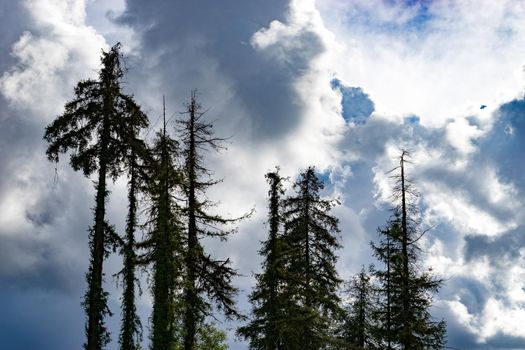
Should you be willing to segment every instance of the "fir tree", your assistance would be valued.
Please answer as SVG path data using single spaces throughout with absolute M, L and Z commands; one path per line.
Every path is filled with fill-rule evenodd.
M 393 332 L 394 329 L 393 324 L 392 304 L 393 296 L 393 285 L 392 280 L 396 271 L 399 271 L 400 251 L 398 246 L 392 244 L 392 237 L 396 235 L 394 231 L 399 227 L 390 223 L 387 227 L 378 229 L 378 232 L 382 238 L 378 244 L 371 243 L 375 256 L 379 261 L 384 262 L 385 270 L 374 270 L 373 273 L 376 278 L 378 284 L 375 288 L 378 293 L 376 302 L 377 306 L 372 315 L 375 321 L 373 330 L 376 343 L 382 345 L 387 350 L 392 350 L 395 338 Z
M 374 289 L 369 276 L 363 267 L 360 273 L 353 277 L 348 290 L 351 301 L 347 311 L 347 318 L 345 328 L 345 333 L 346 343 L 353 349 L 371 349 L 375 348 L 374 333 L 374 322 L 372 316 L 375 310 L 374 304 L 375 300 Z
M 205 316 L 210 315 L 213 302 L 222 310 L 228 318 L 240 316 L 235 307 L 234 297 L 238 290 L 232 285 L 232 278 L 237 275 L 236 271 L 230 267 L 230 260 L 216 260 L 206 253 L 199 239 L 207 237 L 218 237 L 225 240 L 233 230 L 225 230 L 223 225 L 235 222 L 241 219 L 228 219 L 216 214 L 210 214 L 208 209 L 215 204 L 206 199 L 206 190 L 218 182 L 210 179 L 210 171 L 203 165 L 203 152 L 210 149 L 217 151 L 222 148 L 221 143 L 224 139 L 213 136 L 212 125 L 202 120 L 203 113 L 200 105 L 196 99 L 196 92 L 192 91 L 191 100 L 187 107 L 187 119 L 179 120 L 179 127 L 182 156 L 184 160 L 183 170 L 184 178 L 183 192 L 186 205 L 183 209 L 183 215 L 186 227 L 185 231 L 183 268 L 184 280 L 183 285 L 184 311 L 183 330 L 185 350 L 194 350 L 197 331 Z
M 113 231 L 110 225 L 105 222 L 105 203 L 108 195 L 107 184 L 108 176 L 114 179 L 122 172 L 123 160 L 128 150 L 128 143 L 124 141 L 127 136 L 125 126 L 131 124 L 140 129 L 147 126 L 147 120 L 142 113 L 136 113 L 139 109 L 133 98 L 124 94 L 121 89 L 121 82 L 124 72 L 121 63 L 120 44 L 116 44 L 110 51 L 102 53 L 102 66 L 98 80 L 90 80 L 80 81 L 75 88 L 75 98 L 65 105 L 65 112 L 46 127 L 44 138 L 48 143 L 47 156 L 52 161 L 57 162 L 60 154 L 72 150 L 70 163 L 74 170 L 82 170 L 85 176 L 89 176 L 98 171 L 98 179 L 95 185 L 96 192 L 94 214 L 94 225 L 90 230 L 90 264 L 87 276 L 88 287 L 83 304 L 85 308 L 87 319 L 86 329 L 87 341 L 84 347 L 88 350 L 100 350 L 110 339 L 104 323 L 104 316 L 110 313 L 106 302 L 108 293 L 103 290 L 103 263 L 109 241 Z
M 153 296 L 153 307 L 151 319 L 150 349 L 155 350 L 173 349 L 176 345 L 177 309 L 177 294 L 180 289 L 180 257 L 181 234 L 180 209 L 176 202 L 176 195 L 179 190 L 181 182 L 181 173 L 176 164 L 179 153 L 177 142 L 168 135 L 166 127 L 165 108 L 164 106 L 164 124 L 162 129 L 157 135 L 151 151 L 153 161 L 150 166 L 149 173 L 150 180 L 147 185 L 148 195 L 151 201 L 149 225 L 151 229 L 147 240 L 138 244 L 140 248 L 146 249 L 146 253 L 141 256 L 140 263 L 152 266 L 151 288 Z
M 263 263 L 263 273 L 256 275 L 257 284 L 250 296 L 250 300 L 253 306 L 253 317 L 249 324 L 239 329 L 238 334 L 249 340 L 251 349 L 270 350 L 283 349 L 283 340 L 280 330 L 286 321 L 286 315 L 282 314 L 283 301 L 280 292 L 283 282 L 282 241 L 280 230 L 282 219 L 281 208 L 283 191 L 283 179 L 278 170 L 269 172 L 265 176 L 269 185 L 268 223 L 269 231 L 268 237 L 259 253 L 266 258 Z
M 393 176 L 395 180 L 394 193 L 393 199 L 397 202 L 393 216 L 387 228 L 379 231 L 384 237 L 380 245 L 374 248 L 376 255 L 388 268 L 388 274 L 383 272 L 378 275 L 383 284 L 382 288 L 387 295 L 389 308 L 388 313 L 388 330 L 383 328 L 383 332 L 388 332 L 387 339 L 391 342 L 390 348 L 415 349 L 439 349 L 443 347 L 445 339 L 445 321 L 438 322 L 434 321 L 429 313 L 429 309 L 432 304 L 432 293 L 437 292 L 443 281 L 435 278 L 430 270 L 422 271 L 419 259 L 420 249 L 417 242 L 428 230 L 421 231 L 417 210 L 417 198 L 418 194 L 411 181 L 407 179 L 405 172 L 409 156 L 408 152 L 402 151 L 399 160 L 399 166 L 392 170 L 400 172 Z
M 301 174 L 294 186 L 296 192 L 295 196 L 287 198 L 284 203 L 284 216 L 285 226 L 284 239 L 286 243 L 286 250 L 283 254 L 283 258 L 286 263 L 284 269 L 286 282 L 283 287 L 283 296 L 287 302 L 284 311 L 290 316 L 282 328 L 285 349 L 298 349 L 311 350 L 324 348 L 333 341 L 331 317 L 340 312 L 339 298 L 336 292 L 341 281 L 337 275 L 335 265 L 337 258 L 333 251 L 340 247 L 337 236 L 339 232 L 338 219 L 329 214 L 335 203 L 321 198 L 319 192 L 325 187 L 316 175 L 314 167 L 310 167 Z
M 140 319 L 137 314 L 135 303 L 136 287 L 138 283 L 136 276 L 136 270 L 138 259 L 136 251 L 136 246 L 135 233 L 137 226 L 138 195 L 143 189 L 147 177 L 145 173 L 145 166 L 152 161 L 149 158 L 149 151 L 144 141 L 139 138 L 139 134 L 140 130 L 129 123 L 127 126 L 129 149 L 125 158 L 125 162 L 128 173 L 128 213 L 126 222 L 125 237 L 120 242 L 124 268 L 121 270 L 123 293 L 121 300 L 122 316 L 120 336 L 119 341 L 121 350 L 135 350 L 139 348 L 142 332 Z

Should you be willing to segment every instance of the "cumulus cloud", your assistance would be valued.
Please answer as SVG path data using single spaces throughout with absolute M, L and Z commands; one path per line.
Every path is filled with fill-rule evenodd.
M 428 2 L 275 0 L 253 3 L 242 1 L 143 1 L 25 0 L 4 11 L 6 3 L 0 3 L 1 26 L 10 28 L 0 39 L 0 179 L 0 272 L 3 307 L 14 321 L 0 323 L 19 336 L 23 325 L 40 323 L 46 308 L 25 309 L 22 300 L 33 299 L 62 305 L 66 316 L 49 324 L 45 331 L 24 334 L 30 349 L 37 339 L 55 349 L 70 349 L 82 343 L 82 313 L 78 302 L 83 292 L 83 277 L 87 264 L 87 228 L 91 220 L 92 184 L 59 163 L 57 184 L 53 167 L 44 157 L 43 127 L 61 111 L 77 81 L 96 75 L 101 48 L 122 40 L 127 54 L 126 88 L 134 93 L 152 121 L 151 137 L 161 110 L 162 95 L 166 96 L 171 124 L 195 87 L 220 136 L 232 136 L 224 153 L 207 157 L 207 163 L 223 181 L 209 195 L 220 202 L 219 210 L 235 216 L 255 206 L 255 213 L 226 244 L 206 243 L 214 255 L 230 257 L 243 276 L 235 282 L 243 290 L 238 302 L 242 311 L 249 311 L 246 296 L 253 283 L 251 272 L 259 270 L 258 242 L 266 237 L 264 173 L 280 163 L 283 174 L 292 176 L 312 163 L 329 183 L 326 195 L 340 198 L 343 204 L 334 211 L 341 219 L 343 245 L 337 269 L 345 278 L 372 261 L 369 241 L 377 238 L 376 230 L 389 216 L 391 185 L 388 174 L 401 147 L 411 149 L 415 163 L 409 170 L 421 192 L 423 225 L 437 225 L 422 241 L 424 262 L 446 280 L 433 313 L 448 320 L 449 345 L 474 349 L 523 348 L 525 334 L 514 320 L 525 318 L 522 308 L 525 296 L 521 287 L 524 262 L 523 240 L 524 146 L 523 58 L 525 54 L 525 5 L 515 1 Z M 121 229 L 125 210 L 125 180 L 114 183 L 108 211 L 110 219 Z M 117 310 L 119 293 L 110 275 L 119 268 L 120 260 L 113 256 L 108 262 L 107 288 L 111 291 L 110 307 Z M 145 325 L 150 311 L 147 292 L 138 303 Z M 55 334 L 64 326 L 72 330 L 62 342 Z M 114 335 L 118 329 L 118 316 L 108 320 Z M 232 349 L 247 348 L 232 337 Z M 13 345 L 16 337 L 6 335 L 2 342 Z M 233 324 L 222 324 L 233 335 Z

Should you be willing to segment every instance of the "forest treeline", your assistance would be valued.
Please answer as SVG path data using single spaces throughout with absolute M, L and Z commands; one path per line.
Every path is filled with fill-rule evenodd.
M 282 176 L 278 167 L 265 175 L 268 185 L 268 235 L 261 248 L 262 267 L 249 298 L 252 308 L 249 315 L 242 315 L 234 303 L 238 290 L 231 282 L 238 274 L 227 257 L 217 258 L 207 252 L 202 239 L 225 241 L 236 229 L 236 224 L 250 216 L 251 210 L 240 217 L 224 217 L 215 212 L 217 204 L 208 199 L 207 190 L 217 183 L 205 161 L 205 153 L 220 151 L 226 139 L 216 136 L 211 123 L 207 122 L 195 90 L 185 108 L 185 112 L 174 128 L 168 129 L 164 103 L 163 124 L 151 142 L 142 137 L 150 122 L 133 97 L 122 90 L 122 79 L 125 72 L 119 43 L 103 54 L 98 78 L 80 81 L 74 89 L 74 98 L 65 105 L 65 111 L 46 127 L 44 138 L 48 143 L 47 157 L 57 163 L 61 154 L 69 153 L 72 168 L 90 178 L 94 175 L 95 199 L 93 224 L 89 229 L 89 268 L 86 274 L 87 286 L 83 302 L 86 316 L 84 349 L 102 350 L 111 339 L 104 320 L 111 312 L 107 306 L 108 293 L 104 288 L 104 260 L 114 251 L 122 256 L 122 269 L 117 275 L 121 292 L 121 326 L 118 342 L 121 350 L 141 349 L 144 328 L 148 329 L 149 347 L 153 350 L 226 350 L 226 335 L 215 322 L 214 312 L 221 311 L 225 317 L 242 323 L 236 334 L 247 341 L 251 349 L 272 350 L 362 349 L 441 349 L 445 342 L 445 322 L 433 320 L 429 312 L 433 295 L 443 283 L 420 263 L 418 241 L 427 232 L 421 229 L 417 211 L 417 192 L 405 173 L 409 155 L 405 150 L 399 156 L 399 166 L 391 171 L 395 184 L 391 219 L 378 229 L 379 241 L 370 244 L 379 264 L 363 270 L 346 283 L 339 277 L 335 267 L 341 239 L 338 220 L 331 211 L 339 202 L 322 197 L 324 185 L 313 167 L 302 170 L 287 195 L 285 189 L 288 178 Z M 106 205 L 110 195 L 107 183 L 121 176 L 127 176 L 128 208 L 124 232 L 118 232 L 106 217 Z M 147 270 L 152 306 L 148 327 L 143 326 L 137 314 L 136 299 L 139 292 L 138 273 Z

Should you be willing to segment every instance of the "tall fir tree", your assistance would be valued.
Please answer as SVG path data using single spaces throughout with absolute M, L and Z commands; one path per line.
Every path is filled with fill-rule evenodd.
M 176 316 L 178 303 L 176 298 L 180 290 L 181 248 L 181 232 L 182 226 L 179 216 L 181 215 L 180 208 L 177 203 L 177 195 L 180 190 L 182 175 L 180 169 L 176 166 L 179 154 L 178 143 L 168 135 L 164 104 L 163 118 L 164 122 L 162 130 L 157 133 L 151 152 L 153 160 L 149 167 L 149 176 L 150 180 L 147 185 L 147 189 L 151 202 L 148 225 L 152 228 L 149 232 L 147 239 L 137 245 L 147 252 L 140 257 L 140 263 L 152 266 L 151 288 L 153 296 L 153 308 L 151 318 L 150 349 L 155 350 L 175 349 L 176 343 L 177 321 Z
M 58 162 L 59 154 L 72 150 L 70 163 L 74 170 L 82 170 L 85 176 L 89 176 L 97 172 L 98 179 L 95 185 L 96 192 L 94 212 L 94 225 L 90 230 L 90 263 L 87 278 L 88 287 L 83 304 L 87 315 L 86 330 L 87 341 L 83 346 L 88 350 L 101 350 L 109 341 L 109 334 L 105 326 L 104 317 L 110 312 L 107 306 L 107 293 L 103 288 L 103 263 L 107 248 L 107 244 L 113 231 L 111 227 L 105 220 L 105 205 L 108 194 L 107 183 L 108 177 L 115 179 L 122 171 L 124 158 L 128 150 L 128 143 L 124 140 L 127 136 L 125 125 L 132 124 L 140 129 L 147 126 L 147 120 L 142 113 L 136 113 L 140 109 L 131 96 L 124 94 L 121 88 L 121 82 L 124 72 L 120 50 L 120 44 L 116 44 L 107 52 L 102 53 L 102 67 L 97 80 L 85 80 L 78 83 L 75 89 L 75 98 L 65 105 L 65 112 L 46 127 L 44 138 L 48 143 L 47 156 L 51 161 Z
M 269 231 L 267 240 L 263 244 L 260 254 L 264 257 L 262 273 L 256 275 L 257 284 L 250 296 L 250 301 L 253 305 L 252 318 L 248 325 L 239 328 L 238 333 L 249 341 L 251 349 L 266 350 L 276 350 L 283 349 L 283 342 L 281 329 L 286 322 L 286 316 L 281 312 L 284 305 L 280 291 L 284 282 L 283 275 L 283 262 L 282 258 L 283 244 L 281 229 L 282 219 L 282 197 L 284 193 L 283 184 L 284 180 L 278 169 L 265 175 L 270 188 L 268 192 L 268 225 Z
M 131 124 L 127 124 L 127 141 L 129 148 L 125 158 L 125 163 L 128 174 L 128 212 L 126 221 L 125 236 L 120 242 L 121 252 L 123 259 L 123 268 L 121 272 L 123 292 L 121 299 L 121 312 L 122 316 L 119 342 L 121 350 L 135 350 L 140 348 L 140 343 L 142 335 L 142 328 L 139 316 L 138 316 L 135 303 L 138 280 L 136 276 L 136 271 L 138 260 L 136 249 L 136 240 L 135 236 L 137 225 L 138 195 L 144 191 L 144 185 L 147 180 L 146 167 L 151 163 L 149 150 L 145 142 L 139 137 L 140 129 Z
M 204 114 L 201 107 L 196 98 L 196 91 L 192 91 L 190 102 L 187 106 L 187 118 L 179 121 L 179 130 L 181 146 L 181 154 L 184 160 L 183 171 L 184 176 L 183 193 L 186 205 L 183 209 L 182 213 L 186 228 L 185 230 L 183 268 L 183 334 L 185 350 L 195 350 L 196 335 L 200 324 L 204 321 L 204 317 L 210 314 L 213 303 L 229 318 L 240 316 L 235 307 L 234 297 L 238 291 L 232 284 L 233 277 L 237 275 L 236 271 L 231 267 L 229 257 L 225 260 L 216 260 L 206 253 L 199 239 L 218 237 L 224 240 L 235 230 L 226 230 L 224 225 L 236 222 L 242 218 L 229 219 L 216 214 L 209 213 L 209 208 L 215 205 L 206 198 L 207 189 L 218 182 L 210 179 L 211 173 L 203 163 L 203 152 L 211 149 L 217 151 L 222 148 L 221 144 L 225 139 L 214 137 L 211 124 L 202 120 Z
M 383 347 L 387 350 L 393 349 L 395 339 L 394 332 L 393 316 L 392 309 L 394 293 L 392 280 L 398 270 L 400 258 L 400 250 L 398 246 L 392 244 L 392 237 L 397 234 L 393 231 L 398 229 L 398 225 L 390 223 L 385 227 L 377 229 L 382 239 L 378 244 L 371 242 L 374 255 L 378 260 L 384 263 L 384 270 L 378 269 L 374 269 L 373 274 L 376 278 L 377 284 L 375 288 L 377 292 L 376 307 L 372 315 L 375 321 L 373 330 L 375 341 L 379 344 L 379 348 Z
M 325 187 L 316 175 L 314 167 L 310 167 L 300 175 L 294 186 L 297 195 L 287 198 L 284 202 L 284 238 L 286 249 L 283 253 L 283 259 L 286 263 L 284 267 L 284 277 L 286 281 L 283 287 L 283 296 L 286 301 L 285 311 L 289 316 L 287 322 L 282 325 L 284 348 L 289 349 L 315 350 L 325 348 L 334 340 L 333 329 L 331 318 L 340 312 L 340 300 L 337 294 L 337 290 L 341 282 L 336 272 L 335 265 L 337 258 L 334 251 L 340 247 L 338 238 L 339 230 L 339 220 L 329 213 L 336 202 L 320 198 L 319 192 Z
M 351 301 L 347 308 L 347 315 L 344 332 L 345 342 L 350 349 L 375 349 L 374 321 L 373 317 L 375 310 L 375 294 L 374 287 L 370 280 L 370 276 L 363 267 L 359 274 L 353 277 L 349 285 L 348 292 Z
M 387 274 L 383 271 L 378 274 L 382 283 L 382 289 L 388 298 L 389 309 L 388 326 L 389 330 L 382 329 L 382 333 L 387 332 L 391 348 L 414 349 L 439 349 L 443 347 L 445 340 L 445 321 L 434 321 L 429 311 L 433 301 L 432 294 L 438 291 L 443 281 L 434 277 L 431 270 L 422 271 L 418 241 L 428 231 L 420 229 L 417 204 L 418 194 L 413 185 L 406 175 L 406 164 L 410 161 L 408 152 L 403 150 L 399 158 L 399 166 L 393 169 L 395 183 L 393 197 L 396 203 L 393 217 L 388 224 L 387 229 L 379 230 L 383 238 L 380 244 L 374 247 L 376 256 L 386 265 L 389 270 Z

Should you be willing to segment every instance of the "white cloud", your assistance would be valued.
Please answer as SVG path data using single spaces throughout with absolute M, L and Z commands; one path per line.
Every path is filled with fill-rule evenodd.
M 84 0 L 26 0 L 24 4 L 33 22 L 34 29 L 25 32 L 13 46 L 11 54 L 17 59 L 18 63 L 3 73 L 0 79 L 0 91 L 15 108 L 32 112 L 50 121 L 54 115 L 61 112 L 66 97 L 71 95 L 71 88 L 78 80 L 93 77 L 99 64 L 100 49 L 107 47 L 105 40 L 95 29 L 85 24 L 85 8 L 86 4 Z
M 522 67 L 525 61 L 525 4 L 514 1 L 468 1 L 454 2 L 442 1 L 428 2 L 427 18 L 417 17 L 414 12 L 424 7 L 420 4 L 409 7 L 400 2 L 372 1 L 369 5 L 362 1 L 341 2 L 337 0 L 317 2 L 327 27 L 337 36 L 338 40 L 345 48 L 345 53 L 333 58 L 333 69 L 346 80 L 362 88 L 369 93 L 376 106 L 377 112 L 392 116 L 419 115 L 424 125 L 436 127 L 444 125 L 449 119 L 471 115 L 487 116 L 486 111 L 481 115 L 478 108 L 484 104 L 490 109 L 496 108 L 501 102 L 510 100 L 522 91 L 524 83 Z

